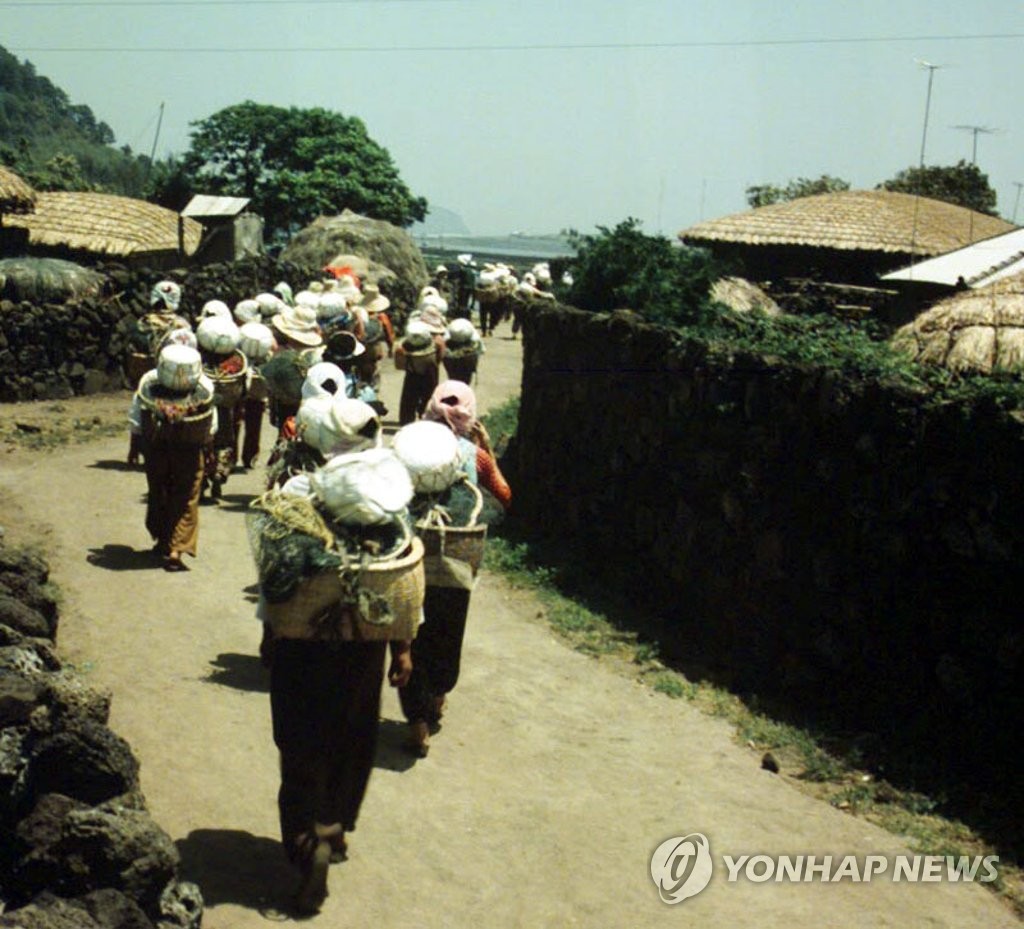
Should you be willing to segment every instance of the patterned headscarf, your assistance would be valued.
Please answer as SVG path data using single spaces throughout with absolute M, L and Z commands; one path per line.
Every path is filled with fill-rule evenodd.
M 467 436 L 476 420 L 476 402 L 473 390 L 466 384 L 460 381 L 448 380 L 438 385 L 432 395 L 424 413 L 424 419 L 447 424 L 457 436 Z
M 176 312 L 179 308 L 182 294 L 181 287 L 175 282 L 165 280 L 159 282 L 152 288 L 150 296 L 150 307 L 160 307 L 165 310 Z

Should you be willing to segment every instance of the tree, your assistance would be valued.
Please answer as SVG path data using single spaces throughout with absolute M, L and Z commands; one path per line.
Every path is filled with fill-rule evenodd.
M 754 208 L 813 195 L 848 190 L 851 184 L 843 179 L 822 174 L 818 179 L 800 178 L 792 180 L 784 187 L 772 185 L 753 185 L 746 189 L 746 198 L 749 205 Z
M 912 167 L 899 172 L 895 177 L 881 183 L 877 189 L 915 194 L 951 203 L 991 215 L 996 215 L 997 194 L 989 184 L 988 177 L 976 165 L 961 160 L 954 166 L 938 166 Z
M 709 295 L 711 285 L 718 276 L 710 258 L 704 251 L 678 246 L 663 236 L 649 236 L 641 232 L 639 219 L 629 218 L 612 229 L 599 226 L 597 235 L 582 235 L 570 231 L 570 242 L 578 253 L 570 265 L 573 282 L 565 298 L 569 303 L 582 309 L 600 312 L 621 308 L 631 309 L 653 322 L 669 325 L 680 325 L 699 322 L 710 312 Z
M 388 151 L 371 139 L 362 121 L 320 108 L 285 108 L 248 102 L 226 108 L 195 124 L 182 165 L 194 191 L 251 198 L 253 209 L 264 217 L 268 232 L 291 232 L 322 214 L 339 214 L 344 208 L 405 227 L 426 215 L 427 203 L 423 197 L 414 197 L 400 177 Z

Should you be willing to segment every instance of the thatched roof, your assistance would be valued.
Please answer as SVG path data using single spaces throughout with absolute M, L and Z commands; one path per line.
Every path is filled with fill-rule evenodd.
M 997 370 L 1024 370 L 1024 274 L 1019 274 L 984 287 L 960 293 L 943 300 L 898 330 L 891 338 L 892 345 L 920 362 L 942 366 L 951 370 L 990 373 Z
M 33 246 L 62 246 L 75 251 L 83 251 L 119 257 L 178 251 L 178 213 L 145 201 L 110 194 L 78 192 L 42 192 L 37 195 L 36 213 L 8 219 L 9 225 L 26 227 L 29 232 L 29 244 Z M 203 227 L 195 220 L 184 218 L 184 250 L 186 255 L 192 255 L 198 247 Z
M 782 311 L 778 305 L 764 290 L 747 280 L 737 277 L 724 277 L 715 282 L 710 291 L 711 299 L 741 313 L 756 311 L 772 316 L 782 315 Z
M 835 192 L 800 198 L 697 224 L 679 233 L 679 237 L 688 244 L 737 243 L 752 245 L 788 245 L 831 249 L 928 255 L 937 255 L 976 241 L 1011 230 L 1013 226 L 1002 219 L 933 199 L 883 190 Z
M 30 212 L 34 209 L 37 195 L 30 185 L 19 176 L 9 169 L 0 164 L 0 213 L 23 213 Z

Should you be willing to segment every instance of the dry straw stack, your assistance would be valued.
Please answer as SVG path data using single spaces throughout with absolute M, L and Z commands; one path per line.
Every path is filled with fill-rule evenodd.
M 989 374 L 1002 371 L 1017 372 L 1024 370 L 1024 273 L 1003 279 L 993 284 L 949 297 L 898 330 L 892 337 L 891 344 L 919 362 L 941 366 L 953 371 Z
M 783 312 L 776 302 L 761 288 L 745 279 L 737 277 L 724 277 L 716 281 L 711 288 L 711 299 L 728 307 L 738 313 L 760 312 L 769 316 L 780 316 Z
M 77 251 L 86 251 L 120 258 L 153 253 L 177 252 L 179 244 L 178 213 L 141 200 L 108 194 L 85 192 L 42 192 L 37 195 L 35 213 L 11 218 L 8 223 L 28 229 L 30 245 L 61 246 Z M 183 217 L 184 253 L 191 256 L 198 247 L 202 232 L 200 223 Z
M 35 207 L 37 194 L 22 178 L 6 167 L 0 165 L 0 214 L 17 214 L 31 212 Z
M 937 200 L 889 191 L 871 190 L 867 191 L 845 191 L 800 198 L 701 223 L 682 231 L 679 236 L 688 243 L 740 243 L 752 245 L 787 245 L 859 251 L 938 255 L 978 240 L 1009 231 L 1015 227 L 1001 219 Z

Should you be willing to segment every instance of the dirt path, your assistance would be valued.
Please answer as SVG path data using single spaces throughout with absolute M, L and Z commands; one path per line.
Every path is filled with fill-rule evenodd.
M 385 692 L 382 746 L 348 862 L 331 870 L 329 899 L 317 923 L 334 927 L 624 927 L 693 925 L 732 927 L 994 927 L 1019 925 L 997 898 L 976 884 L 920 883 L 729 883 L 720 854 L 906 855 L 907 849 L 888 834 L 803 795 L 759 766 L 757 756 L 733 743 L 729 726 L 638 685 L 597 661 L 572 652 L 549 633 L 531 597 L 486 574 L 474 595 L 460 682 L 428 759 L 414 763 L 400 748 L 404 733 L 394 692 Z M 184 876 L 200 883 L 207 903 L 204 927 L 215 929 L 264 926 L 291 881 L 276 838 L 276 759 L 270 733 L 266 677 L 256 658 L 259 628 L 253 617 L 254 578 L 241 515 L 261 476 L 241 473 L 230 478 L 222 505 L 201 510 L 200 554 L 190 574 L 174 575 L 153 568 L 143 527 L 144 476 L 120 468 L 127 442 L 121 437 L 49 452 L 17 452 L 2 459 L 0 497 L 8 503 L 2 522 L 40 530 L 66 598 L 58 644 L 94 683 L 114 691 L 112 726 L 129 740 L 142 763 L 142 784 L 153 814 L 182 850 Z M 677 906 L 662 904 L 648 871 L 652 852 L 666 839 L 695 831 L 709 836 L 717 870 L 709 889 Z M 517 389 L 520 344 L 492 337 L 479 392 L 485 405 Z M 397 375 L 389 372 L 386 396 L 395 411 Z

